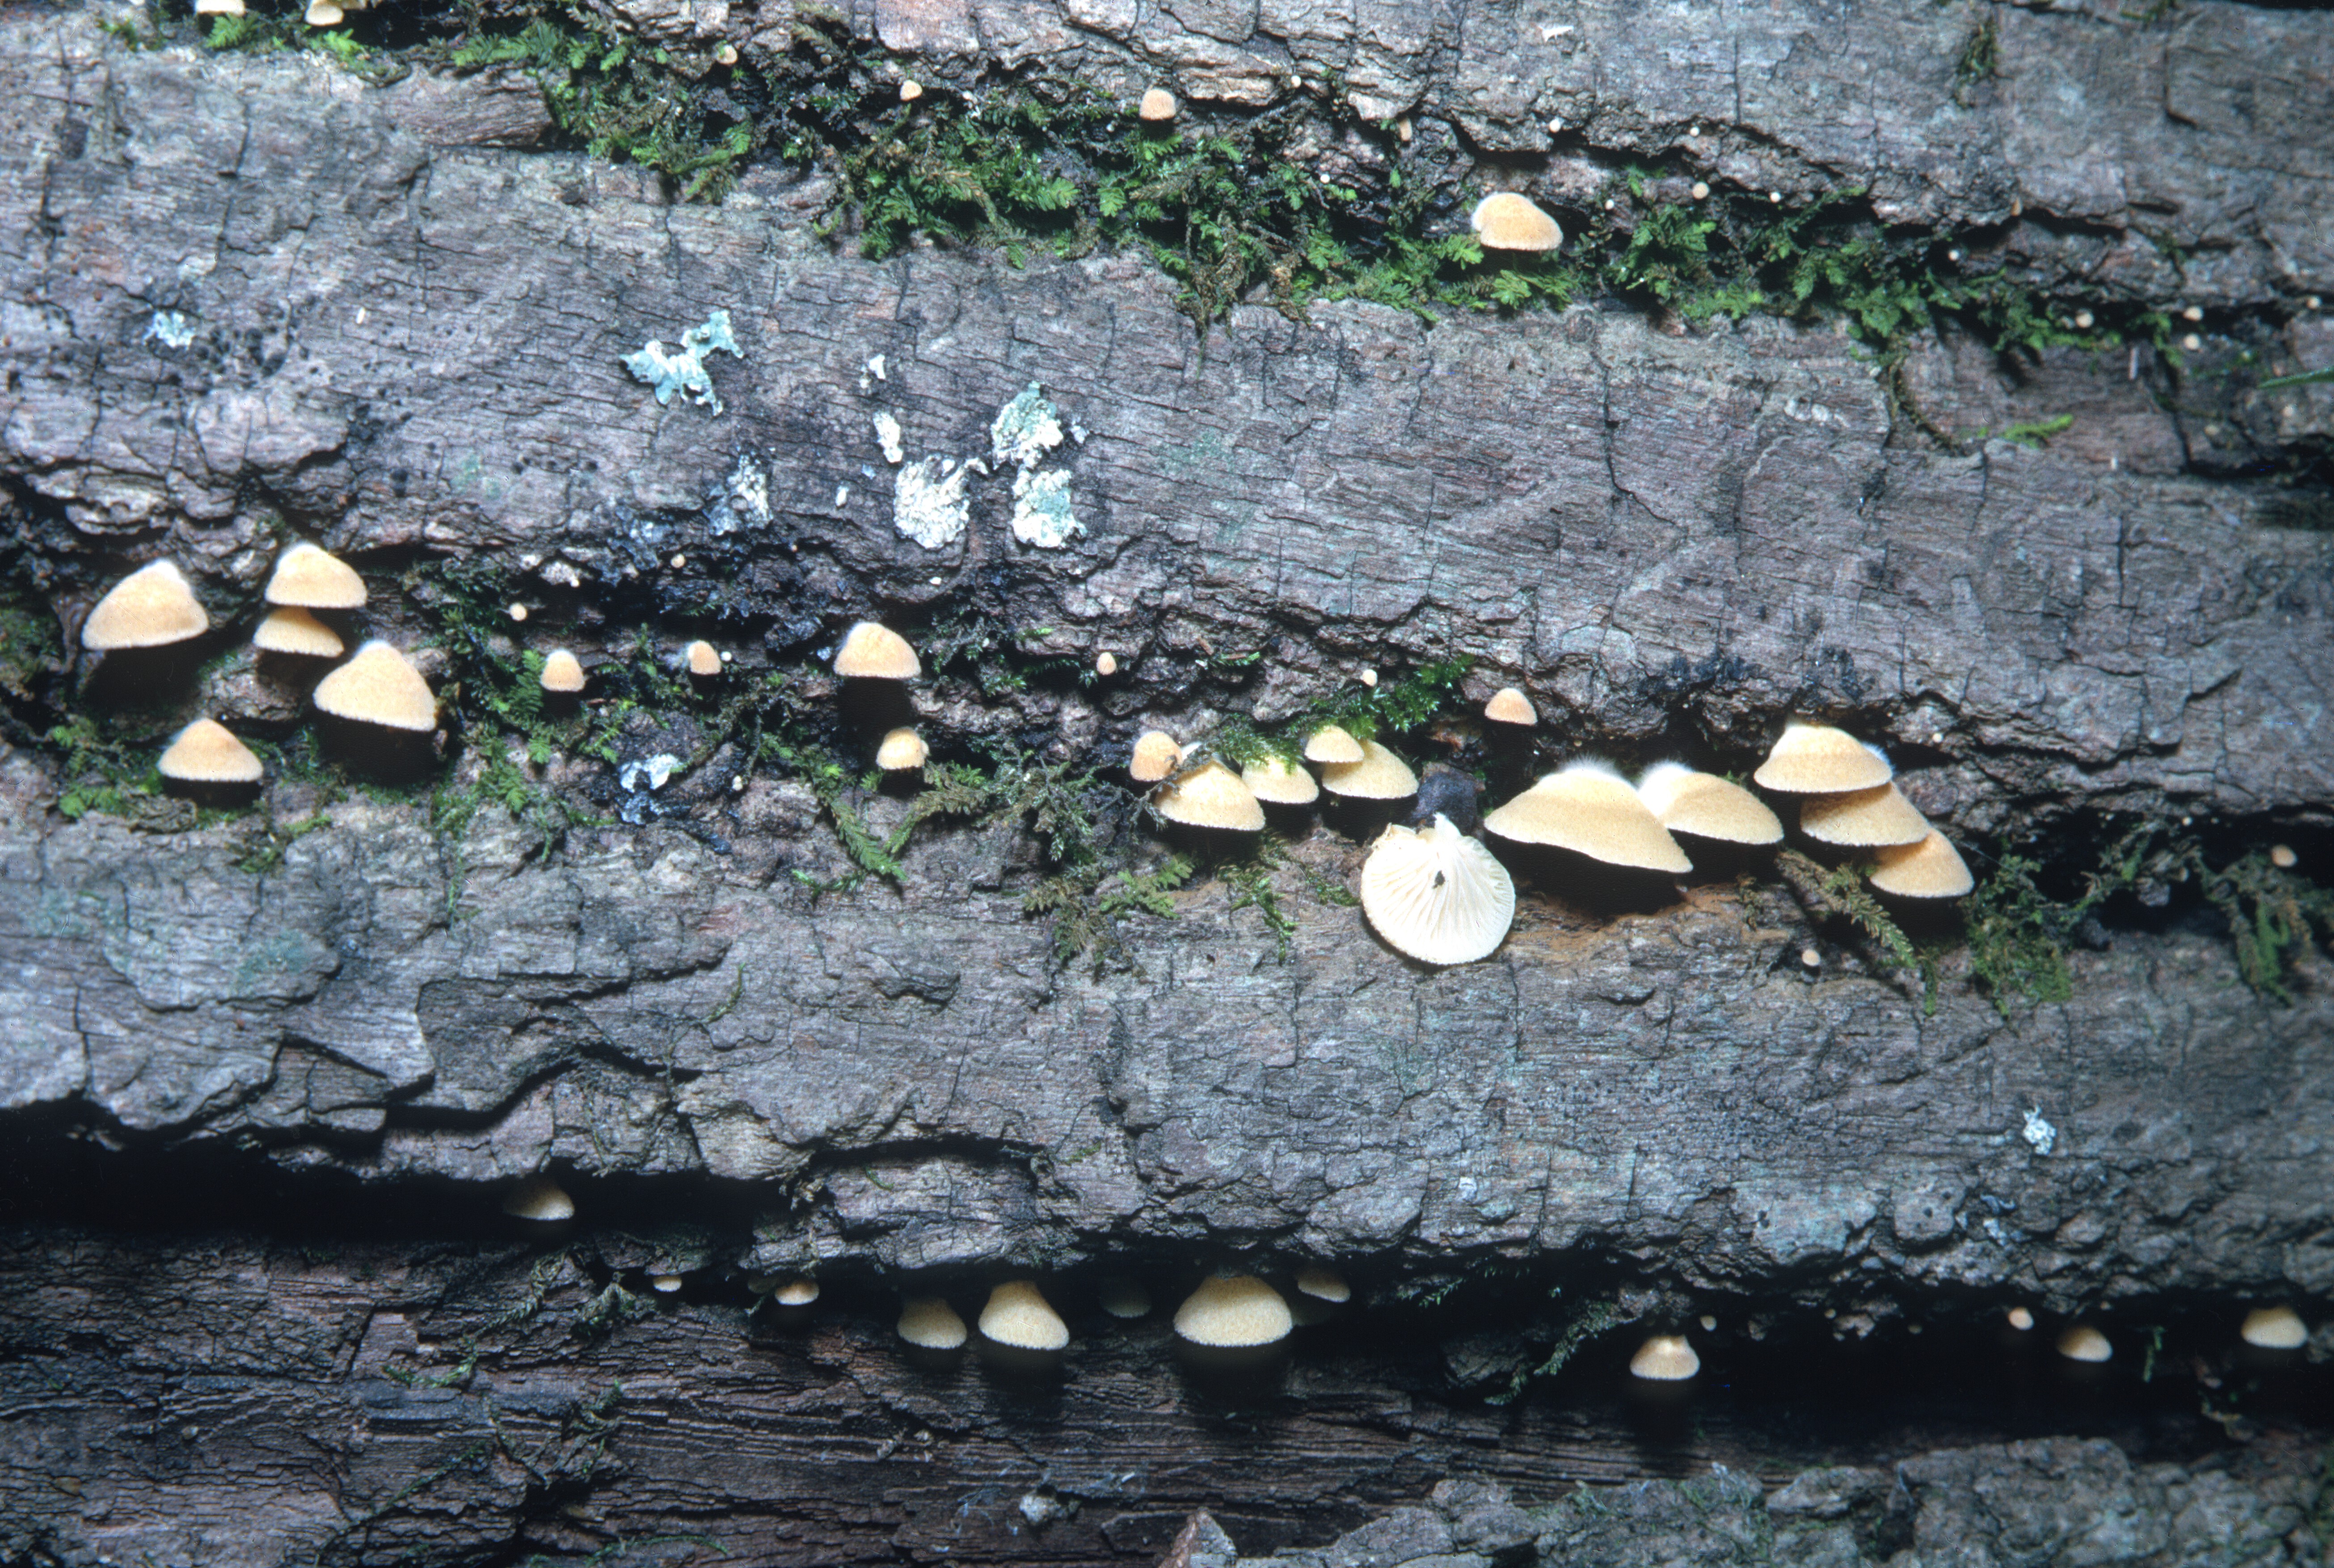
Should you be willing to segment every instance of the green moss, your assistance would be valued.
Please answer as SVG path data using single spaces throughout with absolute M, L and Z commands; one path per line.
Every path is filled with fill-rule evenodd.
M 1866 880 L 1866 868 L 1852 863 L 1828 869 L 1798 851 L 1786 849 L 1777 853 L 1776 867 L 1808 909 L 1819 915 L 1843 917 L 1860 930 L 1885 963 L 1900 973 L 1918 976 L 1924 1014 L 1934 1014 L 1940 980 L 1934 957 L 1915 945 L 1870 890 Z

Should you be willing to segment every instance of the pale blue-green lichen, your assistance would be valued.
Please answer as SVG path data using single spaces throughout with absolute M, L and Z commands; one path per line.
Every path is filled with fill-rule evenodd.
M 684 331 L 679 351 L 668 353 L 661 341 L 651 340 L 641 351 L 624 357 L 622 363 L 636 379 L 651 386 L 660 407 L 667 404 L 676 390 L 718 415 L 725 409 L 711 383 L 703 359 L 712 351 L 724 351 L 742 360 L 743 354 L 732 334 L 730 319 L 726 310 L 713 309 L 704 324 Z

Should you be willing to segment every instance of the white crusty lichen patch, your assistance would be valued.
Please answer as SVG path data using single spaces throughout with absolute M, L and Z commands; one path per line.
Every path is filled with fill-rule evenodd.
M 926 549 L 937 550 L 953 544 L 962 536 L 969 522 L 969 499 L 963 494 L 969 468 L 934 456 L 901 467 L 895 481 L 895 524 L 899 531 Z
M 904 460 L 903 430 L 897 418 L 888 411 L 879 411 L 873 417 L 873 423 L 882 452 L 887 463 L 897 465 Z
M 2042 1116 L 2039 1105 L 2025 1112 L 2021 1136 L 2038 1156 L 2049 1156 L 2053 1151 L 2058 1135 L 2058 1130 Z
M 1015 539 L 1039 548 L 1060 549 L 1085 530 L 1072 513 L 1067 471 L 1035 472 L 1024 468 L 1016 477 L 1014 486 L 1015 507 L 1009 524 Z
M 1040 461 L 1047 452 L 1060 446 L 1064 438 L 1058 410 L 1044 393 L 1041 384 L 1033 382 L 1001 409 L 990 426 L 993 458 L 1000 464 L 1009 462 L 1027 468 Z
M 651 386 L 660 407 L 667 404 L 676 390 L 718 415 L 725 409 L 712 385 L 703 359 L 709 354 L 720 350 L 742 360 L 744 356 L 733 335 L 728 313 L 723 309 L 714 309 L 703 324 L 684 331 L 679 351 L 668 353 L 661 341 L 651 340 L 638 352 L 624 357 L 622 362 L 634 378 Z
M 196 331 L 188 318 L 177 311 L 155 311 L 141 341 L 157 341 L 170 349 L 185 349 L 195 341 Z
M 1060 549 L 1085 531 L 1072 509 L 1069 474 L 1064 470 L 1039 471 L 1038 465 L 1064 442 L 1060 412 L 1035 381 L 1002 408 L 990 427 L 993 458 L 1000 464 L 1010 462 L 1018 467 L 1013 487 L 1014 505 L 1009 526 L 1016 540 L 1037 548 Z

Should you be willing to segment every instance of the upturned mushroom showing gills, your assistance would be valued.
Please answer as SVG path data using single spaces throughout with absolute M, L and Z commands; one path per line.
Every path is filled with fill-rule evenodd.
M 850 628 L 838 650 L 834 665 L 835 674 L 851 679 L 908 680 L 921 675 L 921 664 L 912 648 L 900 635 L 875 622 L 862 621 Z
M 1151 798 L 1152 806 L 1165 820 L 1188 826 L 1245 832 L 1261 832 L 1267 824 L 1260 803 L 1249 787 L 1220 761 L 1212 760 L 1159 788 Z
M 1177 1334 L 1193 1344 L 1220 1348 L 1242 1348 L 1272 1344 L 1288 1337 L 1295 1322 L 1286 1301 L 1271 1286 L 1250 1275 L 1210 1277 L 1179 1308 L 1172 1322 Z
M 1894 773 L 1884 755 L 1836 727 L 1794 720 L 1788 724 L 1765 761 L 1751 776 L 1760 787 L 1792 794 L 1834 794 L 1876 788 L 1889 782 Z
M 352 569 L 315 544 L 304 541 L 293 544 L 281 553 L 263 595 L 269 604 L 327 610 L 354 610 L 365 605 L 368 592 L 361 576 Z
M 436 699 L 422 677 L 396 648 L 381 639 L 366 642 L 349 661 L 328 673 L 314 689 L 313 699 L 317 709 L 338 717 L 407 731 L 426 733 L 437 727 Z
M 979 1318 L 979 1330 L 984 1337 L 999 1345 L 1025 1351 L 1056 1352 L 1066 1347 L 1069 1341 L 1068 1326 L 1029 1280 L 1006 1282 L 996 1286 Z
M 1649 769 L 1636 786 L 1640 799 L 1667 831 L 1722 842 L 1754 846 L 1779 843 L 1783 836 L 1783 825 L 1772 811 L 1750 792 L 1724 779 L 1674 763 L 1664 763 Z
M 1692 862 L 1626 781 L 1597 763 L 1577 762 L 1542 778 L 1529 789 L 1485 816 L 1485 829 L 1516 843 L 1555 846 L 1615 867 L 1673 873 L 1691 871 Z
M 1360 899 L 1370 925 L 1395 949 L 1418 961 L 1442 966 L 1464 964 L 1486 957 L 1499 947 L 1513 922 L 1516 893 L 1509 871 L 1480 842 L 1461 833 L 1445 816 L 1438 815 L 1427 827 L 1413 830 L 1397 825 L 1388 827 L 1374 847 L 1362 872 Z
M 288 606 L 269 610 L 254 632 L 253 645 L 260 650 L 305 658 L 337 658 L 345 651 L 345 644 L 340 634 L 306 609 Z
M 82 624 L 80 639 L 84 648 L 99 652 L 165 646 L 198 637 L 209 629 L 208 618 L 182 572 L 169 560 L 158 560 L 125 577 L 100 600 Z

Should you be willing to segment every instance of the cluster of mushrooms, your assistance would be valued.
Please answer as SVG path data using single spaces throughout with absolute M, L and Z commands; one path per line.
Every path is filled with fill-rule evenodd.
M 367 602 L 366 584 L 355 571 L 312 543 L 300 542 L 281 552 L 263 595 L 270 607 L 254 630 L 254 647 L 294 660 L 339 659 L 348 646 L 342 630 L 324 617 L 343 620 Z M 81 627 L 82 647 L 103 655 L 164 648 L 204 636 L 211 622 L 184 574 L 171 561 L 159 559 L 123 578 L 98 601 Z M 398 649 L 376 638 L 323 676 L 311 697 L 318 711 L 360 724 L 427 735 L 437 726 L 437 702 L 426 681 Z M 260 759 L 222 724 L 205 717 L 182 728 L 159 758 L 158 769 L 166 779 L 188 785 L 244 786 L 257 784 L 265 773 Z

